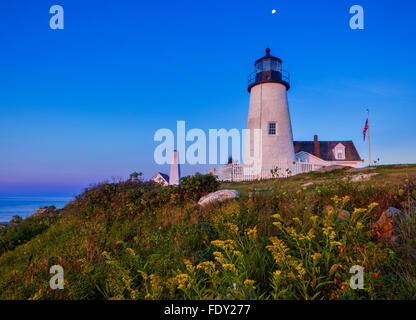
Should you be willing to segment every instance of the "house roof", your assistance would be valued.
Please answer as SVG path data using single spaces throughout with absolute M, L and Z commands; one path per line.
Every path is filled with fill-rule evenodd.
M 157 175 L 160 175 L 168 184 L 169 182 L 169 175 L 163 173 L 157 172 L 156 174 L 152 179 L 154 179 L 158 176 Z
M 327 161 L 339 161 L 335 156 L 332 150 L 340 143 L 345 146 L 345 158 L 341 161 L 362 161 L 362 160 L 352 141 L 319 141 L 320 151 L 320 158 Z M 294 149 L 295 153 L 302 151 L 307 152 L 316 156 L 315 154 L 314 141 L 294 141 Z

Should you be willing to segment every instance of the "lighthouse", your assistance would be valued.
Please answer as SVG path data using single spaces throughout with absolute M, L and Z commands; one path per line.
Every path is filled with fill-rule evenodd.
M 255 71 L 249 75 L 249 79 L 248 90 L 250 94 L 249 108 L 247 126 L 247 130 L 244 153 L 244 164 L 251 167 L 257 172 L 268 173 L 277 167 L 281 169 L 290 168 L 295 160 L 293 137 L 287 96 L 287 92 L 290 88 L 290 76 L 282 67 L 282 60 L 269 54 L 271 50 L 267 47 L 265 56 L 255 61 Z

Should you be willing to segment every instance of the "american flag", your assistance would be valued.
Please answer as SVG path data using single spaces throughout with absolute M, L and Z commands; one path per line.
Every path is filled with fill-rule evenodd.
M 363 134 L 364 141 L 365 141 L 367 130 L 368 132 L 369 127 L 369 123 L 368 118 L 367 118 L 364 129 Z

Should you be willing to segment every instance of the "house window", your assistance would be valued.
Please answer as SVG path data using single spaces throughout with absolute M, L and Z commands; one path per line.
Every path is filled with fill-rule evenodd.
M 271 122 L 270 124 L 269 122 L 268 134 L 271 135 L 276 135 L 276 124 L 275 122 Z
M 339 160 L 345 159 L 344 152 L 344 150 L 340 148 L 339 149 L 338 148 L 336 152 L 337 158 L 337 159 L 341 159 Z
M 345 156 L 346 152 L 345 151 L 345 147 L 342 143 L 338 143 L 332 150 L 332 152 L 334 156 L 335 160 L 345 160 Z

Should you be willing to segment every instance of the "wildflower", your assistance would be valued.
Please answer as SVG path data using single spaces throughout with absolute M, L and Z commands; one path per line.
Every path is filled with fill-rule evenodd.
M 318 218 L 318 216 L 314 215 L 315 216 L 311 216 L 310 219 L 312 222 L 312 223 L 316 223 L 316 222 Z
M 195 268 L 189 260 L 185 259 L 184 258 L 184 263 L 188 272 L 192 272 L 196 269 Z
M 214 253 L 213 251 L 213 255 L 217 258 L 223 258 L 223 254 L 221 252 L 215 251 Z
M 215 264 L 211 261 L 206 261 L 199 264 L 198 263 L 197 269 L 202 269 L 204 272 L 209 273 L 215 270 Z
M 232 240 L 215 240 L 210 243 L 224 250 L 227 249 L 233 250 L 234 248 L 234 241 Z
M 366 247 L 366 245 L 364 243 L 363 246 L 364 250 Z
M 376 278 L 378 277 L 378 274 L 377 273 L 373 273 L 373 277 Z
M 297 217 L 294 217 L 292 220 L 297 223 L 300 224 L 301 224 L 301 220 Z
M 299 279 L 300 279 L 306 274 L 306 270 L 302 267 L 302 263 L 298 264 L 296 267 L 296 271 Z
M 187 232 L 186 230 L 185 235 L 188 235 L 188 231 Z
M 239 230 L 239 228 L 235 225 L 231 223 L 226 223 L 225 226 L 227 226 L 230 230 L 231 233 L 236 234 Z
M 371 212 L 372 210 L 373 209 L 378 206 L 379 206 L 379 204 L 375 202 L 371 203 L 368 207 L 368 211 Z
M 236 250 L 233 250 L 233 254 L 237 256 L 241 256 L 242 255 L 240 251 Z
M 331 199 L 334 203 L 337 207 L 338 204 L 341 200 L 336 194 L 335 196 L 331 198 Z
M 332 228 L 333 227 L 330 226 L 322 228 L 324 235 L 328 236 L 330 233 L 332 229 Z
M 344 196 L 341 201 L 342 201 L 342 206 L 345 206 L 346 203 L 350 201 L 350 197 L 348 196 Z
M 273 274 L 274 277 L 278 278 L 281 274 L 282 272 L 280 270 L 276 270 Z
M 178 289 L 185 289 L 186 284 L 189 282 L 189 275 L 185 273 L 184 274 L 180 274 L 176 276 L 173 280 L 176 282 Z
M 150 300 L 152 297 L 153 296 L 149 293 L 147 293 L 145 297 L 146 300 Z
M 314 230 L 313 228 L 308 231 L 308 235 L 307 237 L 310 242 L 315 236 L 314 234 Z
M 258 238 L 257 237 L 257 226 L 253 227 L 255 228 L 249 229 L 247 230 L 246 234 L 249 238 L 254 239 Z
M 131 254 L 129 255 L 135 256 L 136 255 L 134 250 L 131 248 L 126 248 L 126 252 L 127 251 Z
M 356 226 L 357 230 L 359 230 L 363 228 L 363 224 L 361 222 L 357 222 Z
M 254 286 L 255 281 L 254 280 L 250 280 L 248 279 L 244 281 L 244 286 L 248 287 L 252 287 L 250 288 L 253 289 L 253 290 L 257 288 Z
M 359 214 L 363 213 L 367 211 L 367 209 L 363 208 L 355 208 L 353 212 L 353 214 Z
M 228 270 L 234 272 L 236 271 L 236 268 L 234 264 L 223 264 L 222 266 L 224 270 Z
M 281 218 L 280 214 L 275 214 L 271 216 L 272 218 L 277 219 L 281 219 Z
M 311 256 L 313 260 L 317 260 L 323 257 L 322 256 L 320 253 L 315 253 Z
M 272 224 L 277 227 L 280 228 L 282 226 L 281 222 L 273 222 Z

